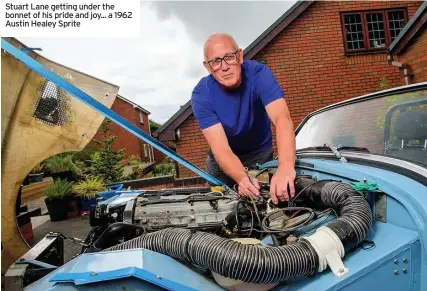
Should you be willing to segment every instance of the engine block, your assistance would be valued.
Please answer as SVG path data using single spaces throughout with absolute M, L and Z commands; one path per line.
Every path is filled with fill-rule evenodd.
M 133 219 L 135 223 L 153 230 L 162 229 L 169 227 L 207 228 L 212 228 L 219 227 L 223 221 L 233 210 L 236 205 L 237 201 L 229 199 L 220 199 L 207 201 L 203 201 L 203 194 L 198 197 L 200 201 L 194 201 L 190 199 L 187 201 L 180 201 L 190 197 L 182 197 L 177 198 L 177 195 L 163 197 L 154 203 L 150 203 L 146 198 L 138 198 L 135 206 Z

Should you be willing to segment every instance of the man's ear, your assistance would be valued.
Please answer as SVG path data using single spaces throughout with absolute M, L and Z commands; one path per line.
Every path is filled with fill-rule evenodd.
M 211 68 L 208 63 L 204 61 L 203 64 L 206 69 L 210 75 L 211 73 L 212 75 L 212 71 Z
M 243 50 L 241 49 L 239 49 L 239 54 L 238 52 L 239 56 L 240 64 L 242 64 L 244 60 L 243 57 L 244 59 L 243 54 Z

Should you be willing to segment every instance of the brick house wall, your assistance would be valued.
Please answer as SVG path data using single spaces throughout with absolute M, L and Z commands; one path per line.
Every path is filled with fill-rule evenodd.
M 343 42 L 343 38 L 339 13 L 347 11 L 382 9 L 396 7 L 406 7 L 409 19 L 414 14 L 420 5 L 420 2 L 375 1 L 370 2 L 354 1 L 315 1 L 310 7 L 273 41 L 269 43 L 254 59 L 265 60 L 285 92 L 285 96 L 295 126 L 297 126 L 307 114 L 321 107 L 357 96 L 380 90 L 380 84 L 383 77 L 387 77 L 388 87 L 402 86 L 399 69 L 390 65 L 387 60 L 387 53 L 366 54 L 346 56 Z M 277 152 L 276 141 L 274 137 L 275 154 Z M 275 138 L 275 129 L 272 125 L 273 132 Z
M 143 160 L 147 157 L 144 156 L 144 142 L 137 137 L 113 122 L 111 122 L 110 127 L 111 131 L 110 134 L 117 137 L 114 143 L 114 149 L 117 150 L 124 149 L 125 153 L 124 159 L 127 159 L 130 155 L 135 155 L 139 157 Z M 116 97 L 111 109 L 144 131 L 150 134 L 149 123 L 149 118 L 146 113 L 142 112 L 143 124 L 140 123 L 140 112 L 141 112 L 138 108 L 134 108 L 133 105 L 123 100 L 118 97 Z M 93 138 L 97 139 L 102 139 L 102 134 L 98 131 Z
M 165 159 L 165 155 L 156 149 L 154 148 L 153 147 L 154 159 L 156 162 L 160 162 L 164 160 Z
M 390 65 L 387 59 L 387 52 L 355 55 L 345 55 L 340 12 L 401 7 L 406 7 L 408 19 L 411 18 L 422 2 L 416 1 L 364 1 L 351 2 L 345 1 L 316 1 L 268 44 L 253 59 L 265 61 L 284 90 L 295 128 L 307 114 L 324 106 L 361 95 L 381 90 L 380 85 L 385 76 L 388 87 L 393 87 L 403 85 L 398 68 Z M 207 144 L 201 133 L 193 114 L 179 128 L 181 132 L 181 138 L 177 143 L 177 152 L 202 169 L 206 169 L 205 164 Z M 359 133 L 360 138 L 365 136 L 372 144 L 372 149 L 381 150 L 382 143 L 380 135 L 382 131 L 381 127 L 376 126 L 376 112 L 366 112 L 361 116 L 354 116 L 358 122 L 347 126 L 364 126 L 366 134 Z M 195 176 L 196 174 L 185 169 L 180 170 L 180 177 Z M 274 126 L 272 126 L 275 155 L 277 150 Z M 368 142 L 358 139 L 358 143 Z
M 201 169 L 206 170 L 206 163 L 207 153 L 209 149 L 208 145 L 197 123 L 195 116 L 192 113 L 179 127 L 181 135 L 180 140 L 176 144 L 176 150 L 181 156 L 194 164 Z M 179 165 L 179 177 L 187 177 L 196 176 L 198 175 L 180 164 Z
M 399 62 L 409 64 L 409 68 L 413 74 L 412 82 L 415 83 L 427 81 L 427 25 L 424 25 L 424 28 L 421 29 L 421 33 L 415 36 L 411 41 L 408 48 L 403 53 L 398 55 L 395 59 Z

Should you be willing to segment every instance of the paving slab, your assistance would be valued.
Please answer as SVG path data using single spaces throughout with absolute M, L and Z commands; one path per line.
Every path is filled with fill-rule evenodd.
M 49 215 L 41 215 L 43 216 L 39 216 L 31 217 L 31 221 L 33 229 L 33 230 L 39 226 L 51 220 Z

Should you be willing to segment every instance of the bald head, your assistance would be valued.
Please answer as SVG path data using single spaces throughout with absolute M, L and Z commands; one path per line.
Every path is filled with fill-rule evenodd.
M 241 65 L 243 62 L 243 51 L 238 47 L 237 43 L 233 37 L 226 33 L 215 33 L 206 40 L 204 47 L 204 60 L 203 64 L 209 73 L 220 83 L 223 88 L 233 89 L 241 85 Z
M 209 60 L 209 51 L 213 48 L 211 47 L 221 45 L 224 46 L 231 46 L 235 52 L 238 48 L 239 48 L 237 43 L 233 37 L 229 34 L 225 33 L 216 33 L 209 36 L 204 45 L 204 57 L 205 61 Z

